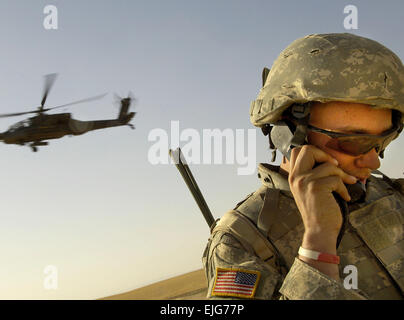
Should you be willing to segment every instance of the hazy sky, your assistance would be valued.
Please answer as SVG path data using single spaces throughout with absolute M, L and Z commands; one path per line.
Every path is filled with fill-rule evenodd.
M 152 165 L 147 156 L 154 142 L 148 140 L 150 132 L 158 127 L 170 133 L 171 121 L 179 121 L 179 130 L 191 129 L 202 136 L 202 129 L 242 129 L 244 133 L 254 128 L 249 121 L 249 105 L 260 89 L 262 67 L 271 65 L 281 51 L 295 39 L 313 33 L 349 32 L 374 39 L 387 46 L 403 59 L 404 49 L 402 15 L 404 5 L 402 1 L 249 1 L 227 0 L 216 1 L 54 0 L 1 0 L 0 5 L 0 113 L 32 111 L 40 104 L 44 74 L 58 72 L 59 76 L 48 98 L 47 105 L 53 106 L 108 92 L 102 100 L 75 106 L 59 112 L 71 112 L 76 120 L 114 119 L 120 110 L 113 103 L 113 92 L 123 96 L 131 90 L 138 100 L 133 109 L 138 112 L 133 122 L 137 130 L 121 127 L 54 140 L 34 154 L 28 147 L 0 144 L 1 185 L 0 238 L 0 299 L 92 299 L 123 292 L 176 275 L 202 268 L 201 256 L 209 235 L 208 227 L 175 167 L 167 164 Z M 214 217 L 218 218 L 260 185 L 256 175 L 237 176 L 238 163 L 190 165 Z M 403 177 L 402 159 L 404 144 L 402 136 L 386 152 L 381 170 L 393 177 Z M 350 3 L 358 8 L 358 30 L 344 30 L 344 7 Z M 267 139 L 256 129 L 256 162 L 270 162 Z M 43 25 L 45 5 L 54 5 L 58 10 L 58 30 L 46 30 Z M 57 269 L 58 289 L 44 289 L 46 266 L 53 266 Z M 0 118 L 1 132 L 25 117 Z

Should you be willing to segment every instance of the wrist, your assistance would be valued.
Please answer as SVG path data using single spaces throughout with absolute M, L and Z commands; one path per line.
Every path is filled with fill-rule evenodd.
M 336 237 L 326 236 L 322 234 L 317 234 L 305 233 L 303 239 L 301 246 L 306 249 L 312 250 L 332 255 L 336 255 Z M 298 254 L 299 259 L 307 264 L 323 273 L 339 282 L 339 271 L 338 264 L 334 264 L 326 262 L 315 260 Z
M 306 249 L 332 254 L 336 255 L 336 247 L 337 239 L 338 235 L 333 235 L 329 233 L 326 234 L 322 233 L 305 232 L 303 238 L 302 244 L 301 246 Z
M 339 264 L 340 262 L 340 258 L 339 256 L 327 253 L 319 252 L 317 251 L 304 248 L 301 246 L 299 249 L 298 253 L 299 257 L 303 257 L 311 259 L 311 260 L 323 262 L 335 264 Z

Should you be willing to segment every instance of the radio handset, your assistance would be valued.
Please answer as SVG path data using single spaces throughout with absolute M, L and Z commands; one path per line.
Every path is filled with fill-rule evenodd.
M 279 121 L 277 125 L 272 127 L 270 131 L 270 137 L 274 146 L 290 161 L 291 150 L 299 145 L 293 145 L 293 138 L 294 136 L 288 124 L 285 122 Z M 345 184 L 351 199 L 349 203 L 355 202 L 363 199 L 366 194 L 366 190 L 364 184 L 359 181 L 354 184 Z M 346 223 L 348 212 L 349 214 L 348 204 L 338 193 L 332 192 L 333 195 L 340 208 L 343 220 L 343 223 L 338 236 L 337 241 L 337 249 L 340 242 L 343 234 L 345 230 Z M 314 167 L 318 165 L 317 163 Z

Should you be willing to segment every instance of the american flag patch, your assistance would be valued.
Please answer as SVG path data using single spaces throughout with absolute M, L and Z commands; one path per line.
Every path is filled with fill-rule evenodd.
M 214 285 L 212 291 L 212 296 L 232 296 L 244 298 L 253 298 L 260 278 L 260 271 L 253 271 L 240 269 L 220 268 L 216 268 L 216 277 Z

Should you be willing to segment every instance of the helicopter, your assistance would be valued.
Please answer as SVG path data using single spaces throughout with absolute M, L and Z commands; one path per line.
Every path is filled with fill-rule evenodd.
M 45 75 L 45 82 L 41 104 L 36 110 L 24 112 L 4 114 L 0 114 L 0 118 L 18 116 L 28 114 L 37 114 L 34 116 L 16 123 L 9 127 L 7 131 L 0 133 L 0 140 L 7 144 L 28 145 L 34 152 L 38 151 L 38 146 L 43 146 L 48 145 L 48 141 L 44 140 L 58 139 L 66 135 L 73 136 L 80 135 L 93 130 L 126 125 L 132 129 L 136 129 L 130 122 L 137 112 L 128 112 L 131 104 L 134 99 L 130 93 L 127 98 L 121 98 L 116 95 L 120 102 L 120 111 L 116 119 L 102 120 L 84 121 L 73 119 L 70 113 L 47 114 L 46 111 L 100 99 L 106 95 L 106 93 L 101 95 L 50 108 L 44 107 L 49 93 L 57 77 L 56 73 Z

